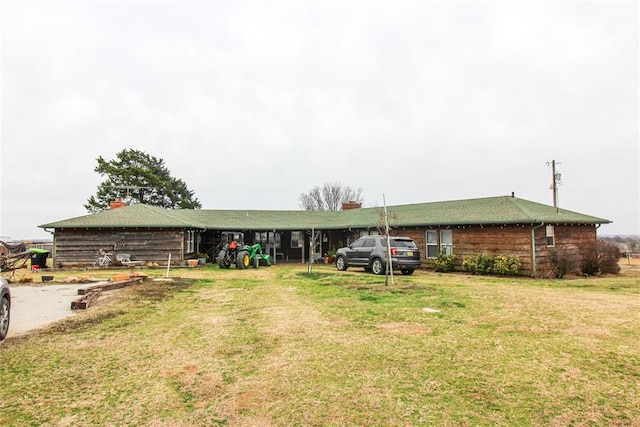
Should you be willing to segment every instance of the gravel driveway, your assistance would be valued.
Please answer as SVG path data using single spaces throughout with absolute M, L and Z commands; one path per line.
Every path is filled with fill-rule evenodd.
M 61 284 L 57 285 L 35 286 L 16 286 L 10 288 L 12 297 L 11 316 L 8 337 L 20 335 L 32 330 L 41 328 L 64 318 L 75 315 L 71 308 L 71 302 L 78 298 L 77 289 L 88 286 L 86 284 Z

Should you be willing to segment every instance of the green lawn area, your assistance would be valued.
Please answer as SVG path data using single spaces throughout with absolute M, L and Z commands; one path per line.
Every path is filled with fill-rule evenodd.
M 640 417 L 640 275 L 627 275 L 556 280 L 484 277 L 421 271 L 412 276 L 398 276 L 394 286 L 385 286 L 384 278 L 358 271 L 339 272 L 330 266 L 316 266 L 312 275 L 301 265 L 280 265 L 267 268 L 223 271 L 214 266 L 181 271 L 192 279 L 182 282 L 149 282 L 116 292 L 109 301 L 36 333 L 9 339 L 0 345 L 0 426 L 52 425 L 179 426 L 243 425 L 639 425 Z

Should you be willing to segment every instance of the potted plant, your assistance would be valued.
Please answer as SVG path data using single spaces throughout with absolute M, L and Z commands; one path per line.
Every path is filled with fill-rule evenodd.
M 325 255 L 325 262 L 329 264 L 334 262 L 336 255 L 336 250 L 334 249 L 330 249 Z

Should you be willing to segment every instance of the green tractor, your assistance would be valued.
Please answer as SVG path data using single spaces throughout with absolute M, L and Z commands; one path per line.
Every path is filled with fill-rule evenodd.
M 271 265 L 270 255 L 264 253 L 260 244 L 258 243 L 251 245 L 237 244 L 237 248 L 234 250 L 229 248 L 229 243 L 226 243 L 219 252 L 217 259 L 218 264 L 220 268 L 227 269 L 233 264 L 239 269 L 245 269 L 252 265 L 255 269 L 260 265 L 267 266 Z

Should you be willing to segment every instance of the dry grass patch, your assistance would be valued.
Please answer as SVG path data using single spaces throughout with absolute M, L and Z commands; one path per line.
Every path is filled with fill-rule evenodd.
M 384 286 L 384 278 L 358 272 L 343 273 L 318 265 L 309 277 L 304 266 L 277 266 L 239 271 L 205 267 L 192 285 L 151 284 L 126 290 L 121 297 L 64 327 L 60 325 L 40 333 L 6 341 L 0 348 L 0 425 L 337 425 L 632 425 L 640 423 L 640 345 L 634 334 L 640 326 L 640 286 L 635 277 L 628 276 L 552 281 L 472 277 L 465 275 L 419 272 L 409 277 L 398 277 L 396 286 Z

